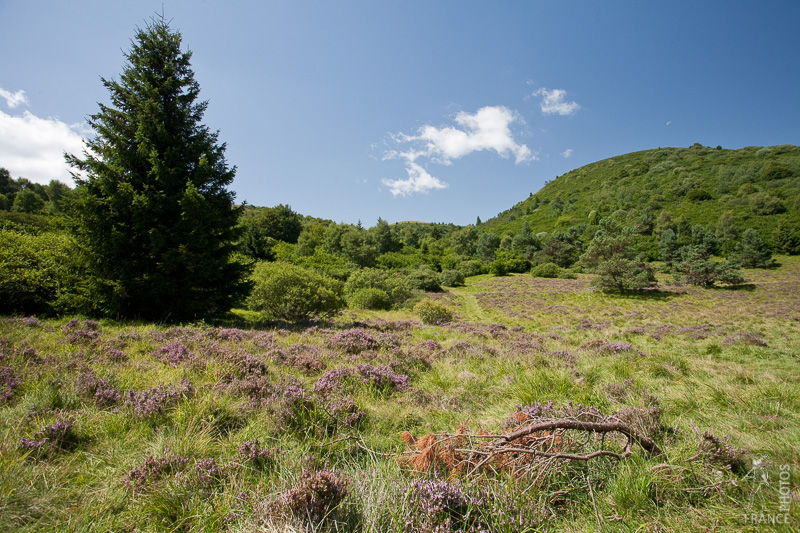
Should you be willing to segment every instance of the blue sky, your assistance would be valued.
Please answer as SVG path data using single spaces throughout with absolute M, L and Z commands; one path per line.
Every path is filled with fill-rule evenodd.
M 413 220 L 466 224 L 492 217 L 541 188 L 545 181 L 596 160 L 645 149 L 699 143 L 727 148 L 800 143 L 800 31 L 800 1 L 569 2 L 383 1 L 223 1 L 0 0 L 0 166 L 34 181 L 70 180 L 60 153 L 80 150 L 80 137 L 90 135 L 84 121 L 108 96 L 99 78 L 118 78 L 135 29 L 163 10 L 194 54 L 192 64 L 204 99 L 210 102 L 204 121 L 228 145 L 227 159 L 239 168 L 233 186 L 239 201 L 265 206 L 287 204 L 302 214 L 371 226 L 381 217 L 390 222 Z

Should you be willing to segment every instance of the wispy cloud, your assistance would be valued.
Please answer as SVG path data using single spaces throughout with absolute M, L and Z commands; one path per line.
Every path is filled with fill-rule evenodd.
M 28 105 L 29 103 L 24 90 L 19 90 L 14 93 L 12 93 L 0 87 L 0 97 L 4 98 L 8 107 L 12 109 L 17 107 L 22 104 Z
M 407 145 L 408 149 L 390 150 L 384 153 L 383 159 L 403 159 L 406 163 L 407 179 L 390 180 L 386 179 L 382 180 L 395 196 L 406 196 L 420 192 L 425 193 L 432 189 L 445 189 L 448 184 L 432 176 L 417 160 L 423 159 L 450 166 L 454 161 L 475 152 L 484 151 L 492 151 L 504 158 L 513 156 L 517 164 L 536 159 L 527 146 L 516 142 L 510 127 L 513 122 L 522 122 L 522 118 L 504 106 L 486 106 L 471 114 L 463 111 L 457 114 L 454 120 L 457 125 L 439 128 L 429 125 L 421 126 L 416 135 L 398 134 L 392 136 L 393 141 L 399 145 Z
M 564 116 L 570 116 L 574 114 L 580 109 L 580 105 L 574 101 L 570 102 L 565 101 L 566 95 L 566 91 L 561 89 L 556 89 L 550 90 L 546 88 L 540 88 L 531 95 L 541 97 L 540 107 L 542 112 L 547 115 L 556 114 Z
M 33 182 L 45 184 L 54 178 L 68 183 L 70 179 L 69 170 L 63 155 L 65 151 L 78 155 L 84 148 L 82 134 L 89 134 L 85 125 L 69 125 L 55 118 L 40 118 L 26 111 L 19 115 L 9 115 L 0 110 L 0 165 L 8 170 L 13 177 L 24 177 Z
M 448 184 L 430 175 L 423 167 L 416 163 L 412 162 L 407 162 L 406 169 L 409 177 L 406 179 L 401 179 L 395 180 L 383 179 L 382 183 L 388 187 L 394 196 L 408 196 L 415 193 L 426 193 L 430 190 L 448 188 Z
M 566 149 L 565 151 L 561 152 L 562 157 L 567 158 L 571 157 L 572 153 L 573 153 L 573 149 L 569 148 L 571 149 Z

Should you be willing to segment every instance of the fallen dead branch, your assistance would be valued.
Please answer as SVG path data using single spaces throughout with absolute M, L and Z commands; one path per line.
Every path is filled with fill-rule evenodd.
M 428 434 L 416 440 L 409 432 L 403 432 L 403 439 L 411 447 L 416 448 L 416 453 L 401 460 L 417 471 L 425 471 L 432 468 L 467 475 L 483 470 L 510 473 L 516 477 L 529 476 L 536 482 L 556 463 L 571 461 L 587 461 L 600 457 L 609 457 L 620 460 L 631 455 L 633 446 L 637 445 L 649 454 L 658 455 L 663 451 L 653 440 L 637 431 L 630 425 L 612 417 L 604 417 L 600 420 L 590 421 L 574 418 L 565 418 L 541 420 L 515 427 L 500 435 L 492 435 L 485 433 L 470 433 L 468 427 L 462 426 L 455 434 L 445 433 Z

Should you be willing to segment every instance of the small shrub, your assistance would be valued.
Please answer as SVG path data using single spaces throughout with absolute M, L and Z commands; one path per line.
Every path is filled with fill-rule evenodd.
M 376 288 L 364 288 L 359 290 L 349 298 L 348 303 L 351 308 L 357 309 L 380 310 L 387 310 L 391 308 L 392 303 L 388 294 L 383 290 Z
M 35 434 L 33 439 L 22 438 L 20 442 L 20 447 L 24 449 L 34 450 L 38 450 L 44 447 L 55 450 L 71 450 L 77 445 L 78 439 L 77 435 L 74 430 L 74 425 L 71 421 L 58 419 L 55 424 L 45 426 Z
M 327 345 L 333 348 L 340 349 L 350 354 L 357 354 L 369 350 L 377 350 L 379 345 L 375 338 L 364 330 L 359 328 L 355 328 L 338 333 L 326 341 Z
M 477 260 L 469 260 L 459 263 L 457 269 L 466 277 L 476 276 L 483 273 L 483 265 L 481 261 Z
M 345 303 L 341 295 L 342 287 L 340 282 L 305 268 L 281 262 L 270 263 L 262 262 L 257 265 L 252 276 L 254 287 L 248 299 L 248 309 L 264 313 L 272 318 L 293 321 L 298 321 L 317 316 L 329 316 L 343 308 Z
M 126 483 L 135 487 L 140 488 L 151 482 L 161 479 L 167 476 L 173 476 L 184 469 L 189 460 L 187 457 L 180 456 L 167 450 L 159 459 L 151 455 L 147 456 L 142 465 L 129 471 L 125 479 Z
M 464 285 L 464 274 L 458 270 L 452 269 L 444 269 L 439 275 L 439 281 L 441 285 L 451 287 L 456 287 Z
M 712 198 L 710 193 L 704 189 L 700 188 L 696 188 L 689 191 L 685 198 L 689 201 L 696 202 L 711 200 Z
M 312 471 L 304 469 L 298 482 L 282 495 L 280 502 L 295 518 L 309 522 L 312 526 L 317 526 L 327 519 L 332 518 L 332 514 L 349 492 L 347 487 L 349 479 L 335 471 L 329 470 Z
M 414 312 L 419 316 L 423 323 L 428 324 L 436 325 L 452 321 L 453 315 L 451 311 L 444 305 L 430 298 L 425 298 L 414 306 Z
M 255 468 L 259 469 L 263 469 L 274 465 L 275 461 L 275 450 L 271 450 L 266 448 L 262 448 L 258 439 L 254 439 L 256 440 L 243 442 L 238 448 L 238 454 L 240 459 Z
M 535 277 L 546 278 L 558 278 L 561 273 L 561 268 L 554 263 L 545 263 L 536 266 L 531 269 L 531 275 Z
M 750 198 L 749 202 L 752 210 L 755 215 L 763 216 L 782 213 L 786 211 L 785 205 L 777 198 L 764 192 L 753 194 Z

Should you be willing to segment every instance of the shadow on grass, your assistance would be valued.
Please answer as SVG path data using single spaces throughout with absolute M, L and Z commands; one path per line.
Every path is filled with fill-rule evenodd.
M 666 301 L 684 295 L 685 293 L 675 291 L 658 289 L 645 289 L 637 291 L 610 291 L 603 293 L 608 295 L 622 297 L 629 300 L 650 301 Z
M 757 286 L 751 283 L 745 283 L 743 284 L 736 285 L 714 286 L 708 287 L 708 289 L 720 291 L 746 291 L 751 292 L 756 290 Z

